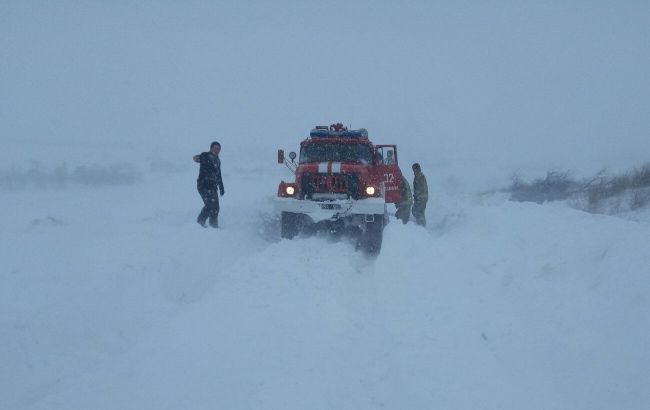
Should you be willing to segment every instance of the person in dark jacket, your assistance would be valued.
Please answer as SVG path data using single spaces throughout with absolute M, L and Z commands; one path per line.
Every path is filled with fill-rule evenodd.
M 210 226 L 218 228 L 219 200 L 218 192 L 222 197 L 225 193 L 221 174 L 221 162 L 219 156 L 221 145 L 217 142 L 212 142 L 210 146 L 210 151 L 193 156 L 193 160 L 200 164 L 199 175 L 197 181 L 197 189 L 205 205 L 198 216 L 197 221 L 202 227 L 207 227 L 206 221 L 209 221 Z
M 414 204 L 413 202 L 412 213 L 415 218 L 417 224 L 424 226 L 426 226 L 425 210 L 428 199 L 428 187 L 426 179 L 421 170 L 420 164 L 414 163 L 412 167 L 414 173 L 413 190 Z

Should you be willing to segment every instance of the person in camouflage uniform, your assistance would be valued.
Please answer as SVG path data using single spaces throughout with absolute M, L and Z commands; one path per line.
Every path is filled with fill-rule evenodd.
M 402 183 L 400 192 L 401 194 L 401 198 L 400 202 L 395 204 L 397 209 L 396 212 L 396 217 L 401 220 L 405 224 L 409 221 L 413 200 L 411 190 L 409 183 L 406 178 L 402 175 L 401 179 Z
M 426 179 L 421 170 L 420 164 L 414 163 L 412 167 L 414 174 L 413 188 L 414 200 L 412 209 L 412 213 L 415 218 L 417 224 L 424 226 L 426 226 L 425 210 L 428 199 L 428 187 Z

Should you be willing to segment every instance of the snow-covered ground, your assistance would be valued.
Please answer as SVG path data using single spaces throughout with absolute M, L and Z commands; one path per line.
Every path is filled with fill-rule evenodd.
M 195 189 L 196 170 L 184 156 L 174 172 L 152 172 L 143 166 L 136 184 L 6 190 L 2 192 L 0 319 L 0 394 L 4 409 L 215 409 L 304 409 L 446 408 L 461 409 L 645 409 L 650 401 L 650 337 L 649 218 L 638 212 L 635 220 L 583 213 L 558 204 L 513 203 L 498 195 L 483 196 L 441 188 L 444 183 L 429 173 L 431 198 L 427 228 L 393 222 L 386 227 L 382 252 L 375 259 L 362 255 L 346 240 L 334 241 L 326 237 L 280 240 L 270 206 L 278 181 L 290 174 L 270 156 L 250 168 L 224 161 L 226 193 L 222 200 L 221 229 L 202 229 L 194 222 L 201 203 Z
M 577 180 L 606 168 L 614 174 L 646 164 L 650 150 L 650 2 L 321 1 L 77 1 L 39 2 L 0 0 L 0 410 L 47 409 L 499 409 L 647 409 L 650 405 L 650 209 L 617 216 L 592 215 L 561 204 L 514 203 L 495 192 L 508 185 L 512 174 L 529 181 L 553 171 L 570 171 Z M 321 237 L 281 240 L 271 204 L 280 180 L 291 176 L 275 159 L 277 149 L 294 150 L 311 127 L 340 121 L 354 128 L 366 127 L 374 143 L 397 144 L 399 161 L 411 180 L 410 164 L 420 162 L 429 182 L 428 227 L 389 223 L 380 255 L 371 259 L 356 251 L 349 240 Z M 226 193 L 218 230 L 200 228 L 194 221 L 201 205 L 195 186 L 197 169 L 190 156 L 207 149 L 211 140 L 221 141 Z

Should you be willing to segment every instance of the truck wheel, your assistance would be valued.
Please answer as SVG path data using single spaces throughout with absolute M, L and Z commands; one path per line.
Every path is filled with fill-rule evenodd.
M 299 233 L 300 229 L 300 223 L 301 219 L 299 214 L 294 213 L 290 212 L 282 212 L 281 217 L 281 238 L 292 239 Z
M 375 255 L 379 253 L 382 244 L 384 223 L 384 215 L 378 214 L 374 216 L 374 221 L 366 223 L 366 230 L 361 235 L 360 242 L 360 246 L 366 253 Z

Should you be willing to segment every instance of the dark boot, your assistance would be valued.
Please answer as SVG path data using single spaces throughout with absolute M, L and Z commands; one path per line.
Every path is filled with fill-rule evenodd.
M 208 225 L 205 223 L 207 222 L 210 210 L 205 206 L 204 206 L 201 211 L 197 218 L 197 223 L 201 225 L 202 227 L 207 228 Z
M 197 218 L 197 223 L 203 227 L 206 228 L 209 226 L 206 223 L 207 219 L 207 215 L 203 215 L 205 214 L 202 212 L 201 213 Z

